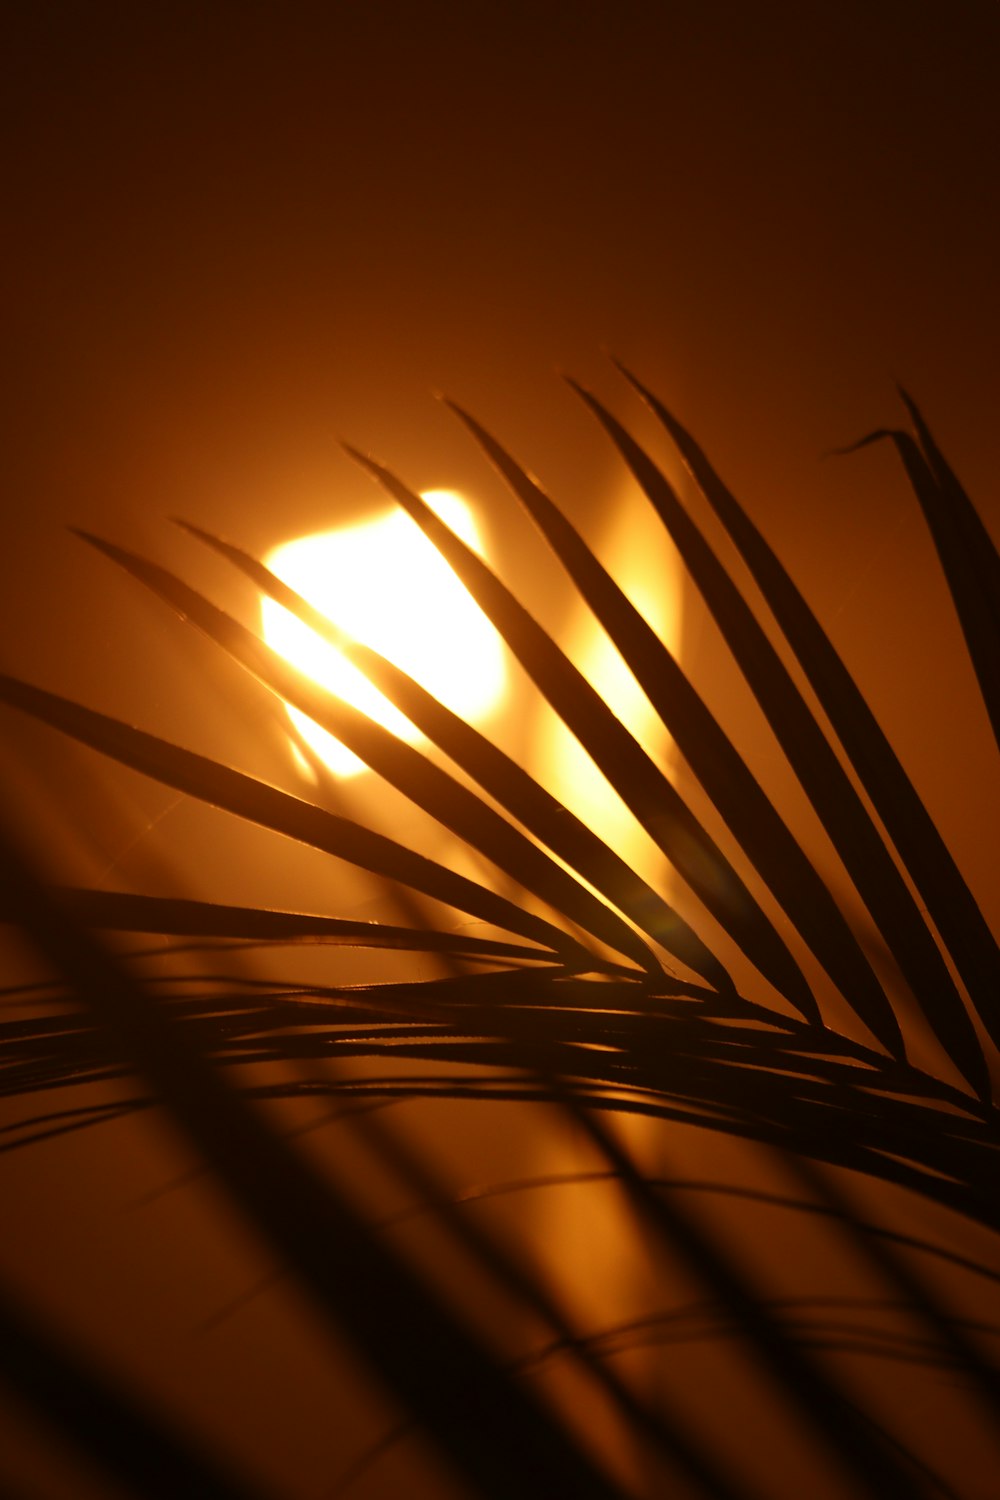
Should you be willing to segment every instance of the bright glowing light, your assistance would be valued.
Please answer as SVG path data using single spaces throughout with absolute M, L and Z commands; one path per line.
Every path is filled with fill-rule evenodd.
M 633 487 L 626 487 L 608 498 L 604 533 L 599 542 L 600 556 L 645 618 L 676 657 L 680 656 L 683 577 L 680 562 L 655 514 Z M 663 856 L 579 742 L 553 710 L 542 709 L 535 722 L 534 745 L 529 753 L 533 772 L 658 889 L 662 881 Z M 676 754 L 657 714 L 592 612 L 580 600 L 565 623 L 563 639 L 573 660 L 620 719 L 660 764 L 670 767 Z
M 267 567 L 343 630 L 400 666 L 447 706 L 469 721 L 483 718 L 497 703 L 504 687 L 503 644 L 455 574 L 404 511 L 394 509 L 370 521 L 339 530 L 299 538 L 277 547 L 265 559 Z M 412 744 L 423 739 L 415 727 L 334 648 L 273 600 L 262 599 L 263 639 L 295 667 Z M 344 777 L 366 768 L 352 752 L 291 705 L 287 710 L 303 738 L 331 770 Z M 483 555 L 482 541 L 468 505 L 450 491 L 430 491 L 422 497 L 463 541 Z

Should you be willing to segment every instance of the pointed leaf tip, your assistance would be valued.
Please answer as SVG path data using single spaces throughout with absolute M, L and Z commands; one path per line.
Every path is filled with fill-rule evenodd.
M 97 551 L 116 563 L 123 564 L 125 559 L 131 556 L 128 552 L 109 541 L 93 533 L 82 529 L 71 528 L 79 538 Z
M 389 471 L 377 460 L 354 445 L 344 440 L 340 440 L 340 447 L 348 457 L 362 468 L 377 476 L 386 475 Z
M 651 391 L 625 363 L 615 356 L 610 355 L 612 364 L 623 377 L 648 404 L 652 404 L 653 400 Z
M 844 456 L 852 454 L 879 441 L 896 439 L 900 435 L 896 429 L 880 428 L 873 431 L 850 443 L 827 450 L 827 456 Z

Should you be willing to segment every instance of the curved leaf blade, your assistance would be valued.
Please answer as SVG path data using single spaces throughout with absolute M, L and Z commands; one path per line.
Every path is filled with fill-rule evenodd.
M 589 827 L 486 736 L 452 712 L 400 668 L 369 647 L 346 635 L 340 628 L 246 552 L 186 522 L 177 523 L 232 562 L 252 582 L 342 652 L 422 732 L 536 838 L 592 885 L 649 937 L 658 942 L 680 920 L 673 908 Z
M 971 500 L 938 447 L 913 399 L 901 387 L 899 392 L 913 422 L 933 484 L 914 485 L 944 571 L 996 737 L 1000 743 L 1000 557 L 988 531 Z
M 885 1043 L 896 1036 L 891 1006 L 878 979 L 834 899 L 736 749 L 663 642 L 544 491 L 478 422 L 453 402 L 446 401 L 482 447 L 537 526 L 622 655 L 701 784 L 785 912 L 860 1019 Z
M 203 756 L 49 692 L 0 673 L 0 700 L 38 719 L 138 771 L 223 810 L 421 892 L 484 921 L 520 935 L 587 968 L 594 958 L 567 933 L 493 892 L 390 839 Z
M 320 942 L 337 946 L 451 954 L 455 956 L 538 963 L 554 957 L 535 948 L 427 928 L 415 929 L 370 921 L 359 921 L 267 908 L 235 906 L 189 899 L 75 887 L 57 887 L 57 897 L 84 926 L 108 930 L 223 939 L 244 939 L 267 943 Z M 9 920 L 9 914 L 0 910 L 0 920 Z
M 598 400 L 574 383 L 574 387 L 608 433 L 665 524 L 787 757 L 945 1053 L 981 1099 L 990 1099 L 991 1081 L 979 1040 L 940 952 L 892 858 L 811 711 L 749 607 L 658 467 Z M 902 1033 L 893 1051 L 902 1052 Z
M 420 499 L 384 467 L 351 448 L 347 450 L 413 518 L 454 569 L 556 712 L 560 715 L 662 851 L 764 976 L 804 1015 L 815 1022 L 820 1020 L 817 1004 L 798 965 L 745 884 L 660 770 L 577 668 L 484 563 Z M 715 980 L 716 960 L 706 972 L 702 955 L 698 964 L 685 959 L 698 972 Z
M 944 940 L 979 1015 L 994 1043 L 1000 1047 L 1000 949 L 941 835 L 867 703 L 807 602 L 762 534 L 714 470 L 701 447 L 661 402 L 624 371 L 669 431 L 690 470 L 745 561 L 808 678 Z M 911 482 L 927 485 L 929 476 L 913 446 L 904 444 Z
M 385 780 L 518 882 L 559 912 L 651 972 L 659 972 L 655 958 L 631 927 L 479 797 L 411 746 L 349 704 L 311 681 L 247 629 L 167 570 L 117 546 L 88 535 L 87 540 L 138 579 L 203 632 L 281 699 L 303 711 L 360 757 Z

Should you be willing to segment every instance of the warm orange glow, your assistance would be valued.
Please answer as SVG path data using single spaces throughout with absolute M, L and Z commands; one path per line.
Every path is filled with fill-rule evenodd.
M 450 708 L 469 721 L 483 719 L 498 703 L 505 683 L 501 640 L 461 583 L 413 521 L 396 508 L 366 523 L 296 539 L 275 548 L 264 560 L 270 569 L 346 632 L 399 665 Z M 262 627 L 265 640 L 294 666 L 407 741 L 417 743 L 423 737 L 340 653 L 273 600 L 262 599 Z M 288 712 L 302 737 L 335 774 L 348 777 L 366 768 L 355 755 L 301 712 L 289 706 Z M 482 539 L 468 505 L 453 492 L 429 491 L 422 497 L 464 541 L 483 555 Z
M 654 885 L 662 886 L 664 859 L 575 736 L 552 710 L 543 707 L 537 716 L 530 755 L 533 772 Z M 674 655 L 680 655 L 682 578 L 679 561 L 652 510 L 630 486 L 609 497 L 604 534 L 596 539 L 599 556 Z M 674 749 L 659 718 L 620 655 L 587 606 L 581 600 L 564 625 L 562 639 L 571 657 L 618 717 L 661 765 L 670 766 Z

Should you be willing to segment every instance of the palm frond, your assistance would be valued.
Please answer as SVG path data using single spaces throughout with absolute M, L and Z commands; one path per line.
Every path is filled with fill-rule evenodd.
M 780 1410 L 838 1475 L 842 1495 L 966 1494 L 923 1450 L 920 1426 L 864 1403 L 843 1361 L 879 1360 L 956 1379 L 989 1425 L 1000 1410 L 993 1318 L 953 1312 L 952 1282 L 1000 1283 L 987 1254 L 872 1216 L 855 1191 L 860 1182 L 990 1237 L 1000 1230 L 1000 1130 L 991 1092 L 1000 1041 L 1000 951 L 973 893 L 870 706 L 778 555 L 681 422 L 629 372 L 757 586 L 784 643 L 779 649 L 665 470 L 596 396 L 572 383 L 670 535 L 846 872 L 846 890 L 820 875 L 797 832 L 686 672 L 567 516 L 487 429 L 455 402 L 446 403 L 501 475 L 632 674 L 727 831 L 713 836 L 660 764 L 508 585 L 386 466 L 348 450 L 431 540 L 495 626 L 541 698 L 578 740 L 663 857 L 659 878 L 638 871 L 619 849 L 525 767 L 373 649 L 348 637 L 244 549 L 185 522 L 186 530 L 347 655 L 432 743 L 415 749 L 295 671 L 235 617 L 161 565 L 85 532 L 82 537 L 202 632 L 280 700 L 299 707 L 475 855 L 476 880 L 356 819 L 12 676 L 0 676 L 0 701 L 131 770 L 432 902 L 411 924 L 274 908 L 45 882 L 13 842 L 4 842 L 0 920 L 27 936 L 44 974 L 6 985 L 0 1030 L 0 1096 L 23 1103 L 0 1148 L 6 1155 L 161 1107 L 334 1339 L 337 1329 L 395 1402 L 394 1435 L 426 1431 L 473 1494 L 672 1495 L 757 1500 L 783 1493 L 684 1416 L 678 1348 L 737 1339 Z M 606 1287 L 582 1329 L 565 1290 L 518 1238 L 475 1216 L 478 1205 L 522 1197 L 531 1183 L 617 1191 L 616 1223 L 646 1249 L 665 1286 L 695 1287 L 636 1315 L 616 1315 Z M 911 399 L 904 397 L 917 437 L 892 429 L 870 435 L 894 442 L 935 541 L 988 713 L 998 725 L 998 557 L 986 530 Z M 561 1121 L 588 1150 L 588 1167 L 456 1192 L 429 1153 L 388 1122 L 387 1107 L 436 1102 L 463 1121 L 475 1110 Z M 879 1295 L 768 1290 L 742 1255 L 740 1217 L 770 1207 L 841 1236 Z M 164 1475 L 210 1461 L 99 1381 L 90 1395 L 90 1435 L 64 1421 L 65 1434 L 135 1493 L 159 1493 L 129 1458 L 144 1430 Z M 410 1209 L 373 1218 L 307 1156 L 275 1112 L 328 1102 L 359 1153 L 404 1189 Z M 532 1336 L 515 1357 L 391 1238 L 414 1214 L 426 1217 Z M 706 1180 L 668 1164 L 692 1132 L 792 1173 L 796 1194 Z M 23 1395 L 58 1425 L 79 1369 L 13 1320 L 12 1348 L 27 1352 Z M 554 1365 L 619 1434 L 617 1450 L 537 1390 Z M 344 952 L 434 961 L 401 979 L 341 977 L 329 962 Z M 896 968 L 878 968 L 846 915 L 857 892 Z M 341 1466 L 343 1488 L 373 1480 L 391 1442 Z M 914 1000 L 941 1050 L 918 1066 L 911 1015 Z M 722 1230 L 692 1199 L 707 1191 L 730 1208 Z M 251 1493 L 221 1468 L 204 1493 Z M 788 668 L 794 658 L 817 697 L 817 715 Z M 651 1161 L 629 1133 L 644 1121 L 656 1148 Z M 115 1411 L 122 1416 L 122 1455 L 107 1448 Z M 634 1371 L 655 1353 L 659 1375 L 650 1383 Z

